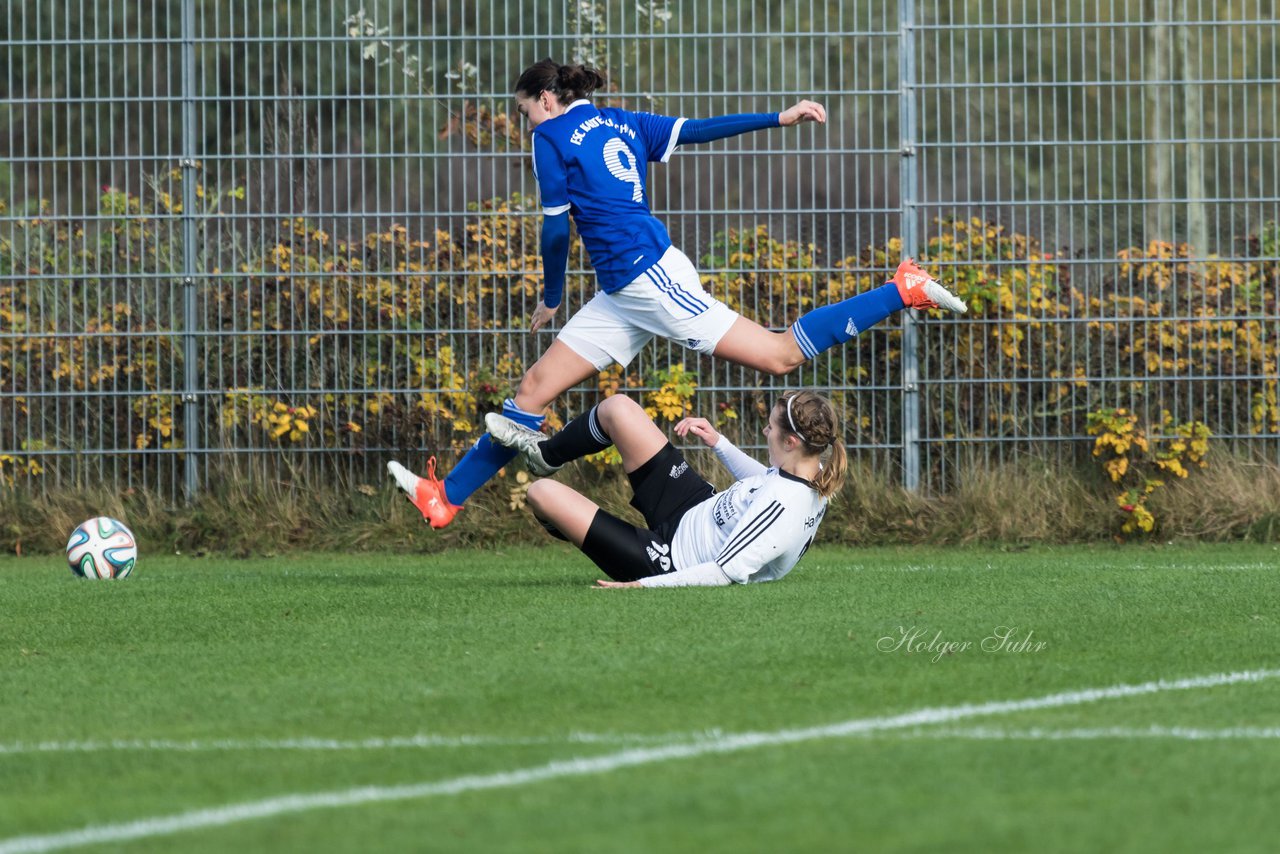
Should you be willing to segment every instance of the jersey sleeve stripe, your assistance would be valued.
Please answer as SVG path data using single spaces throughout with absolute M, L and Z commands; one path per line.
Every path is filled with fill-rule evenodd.
M 666 150 L 660 160 L 660 162 L 668 162 L 674 151 L 677 145 L 681 128 L 687 119 L 682 117 L 677 119 L 673 126 Z
M 715 562 L 722 567 L 729 562 L 763 534 L 783 514 L 784 509 L 779 502 L 774 501 L 754 519 L 747 523 L 743 530 L 728 543 L 717 557 Z
M 546 216 L 556 216 L 570 211 L 572 205 L 568 204 L 564 204 L 559 206 L 547 207 L 543 207 L 543 214 Z

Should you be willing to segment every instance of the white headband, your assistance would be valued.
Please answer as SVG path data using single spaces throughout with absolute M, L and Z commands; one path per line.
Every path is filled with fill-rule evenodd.
M 796 435 L 807 445 L 808 441 L 795 426 L 791 411 L 794 394 L 786 398 L 788 422 L 793 433 Z

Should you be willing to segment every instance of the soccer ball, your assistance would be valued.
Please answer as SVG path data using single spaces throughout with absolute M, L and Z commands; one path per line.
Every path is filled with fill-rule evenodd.
M 97 517 L 85 521 L 73 531 L 67 545 L 67 558 L 71 570 L 75 575 L 87 578 L 119 579 L 127 577 L 135 566 L 137 555 L 136 541 L 131 531 L 119 521 L 108 517 Z

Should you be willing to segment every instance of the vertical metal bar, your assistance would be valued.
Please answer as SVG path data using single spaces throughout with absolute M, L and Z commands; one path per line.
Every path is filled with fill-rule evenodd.
M 184 374 L 183 397 L 185 474 L 184 479 L 184 497 L 190 503 L 198 494 L 198 457 L 200 441 L 198 349 L 196 331 L 198 320 L 196 295 L 197 235 L 196 209 L 197 201 L 196 187 L 199 177 L 196 166 L 195 37 L 195 0 L 183 0 L 181 12 L 181 45 L 180 49 L 182 100 L 181 165 L 183 180 L 182 236 L 183 240 L 183 348 Z
M 900 227 L 903 258 L 910 257 L 916 252 L 917 235 L 916 210 L 918 202 L 918 163 L 916 157 L 917 123 L 915 77 L 914 0 L 899 0 L 899 53 L 900 209 Z M 902 450 L 903 484 L 907 490 L 918 490 L 920 482 L 920 412 L 918 330 L 914 309 L 903 312 L 902 339 Z
M 1193 252 L 1194 267 L 1202 276 L 1205 269 L 1203 260 L 1218 249 L 1209 245 L 1207 219 L 1204 199 L 1205 195 L 1203 140 L 1205 133 L 1203 89 L 1201 79 L 1201 39 L 1193 38 L 1192 23 L 1199 24 L 1201 19 L 1199 14 L 1193 17 L 1188 0 L 1181 0 L 1181 25 L 1178 35 L 1182 63 L 1181 67 L 1184 120 L 1186 197 L 1187 201 L 1187 241 Z M 1203 29 L 1197 25 L 1197 35 Z

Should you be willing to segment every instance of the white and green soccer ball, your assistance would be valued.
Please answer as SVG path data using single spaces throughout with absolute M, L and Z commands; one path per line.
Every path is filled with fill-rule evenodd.
M 73 574 L 86 578 L 119 579 L 127 577 L 134 568 L 137 558 L 137 546 L 133 533 L 121 522 L 106 516 L 91 518 L 78 526 L 71 534 L 66 550 L 68 562 Z

